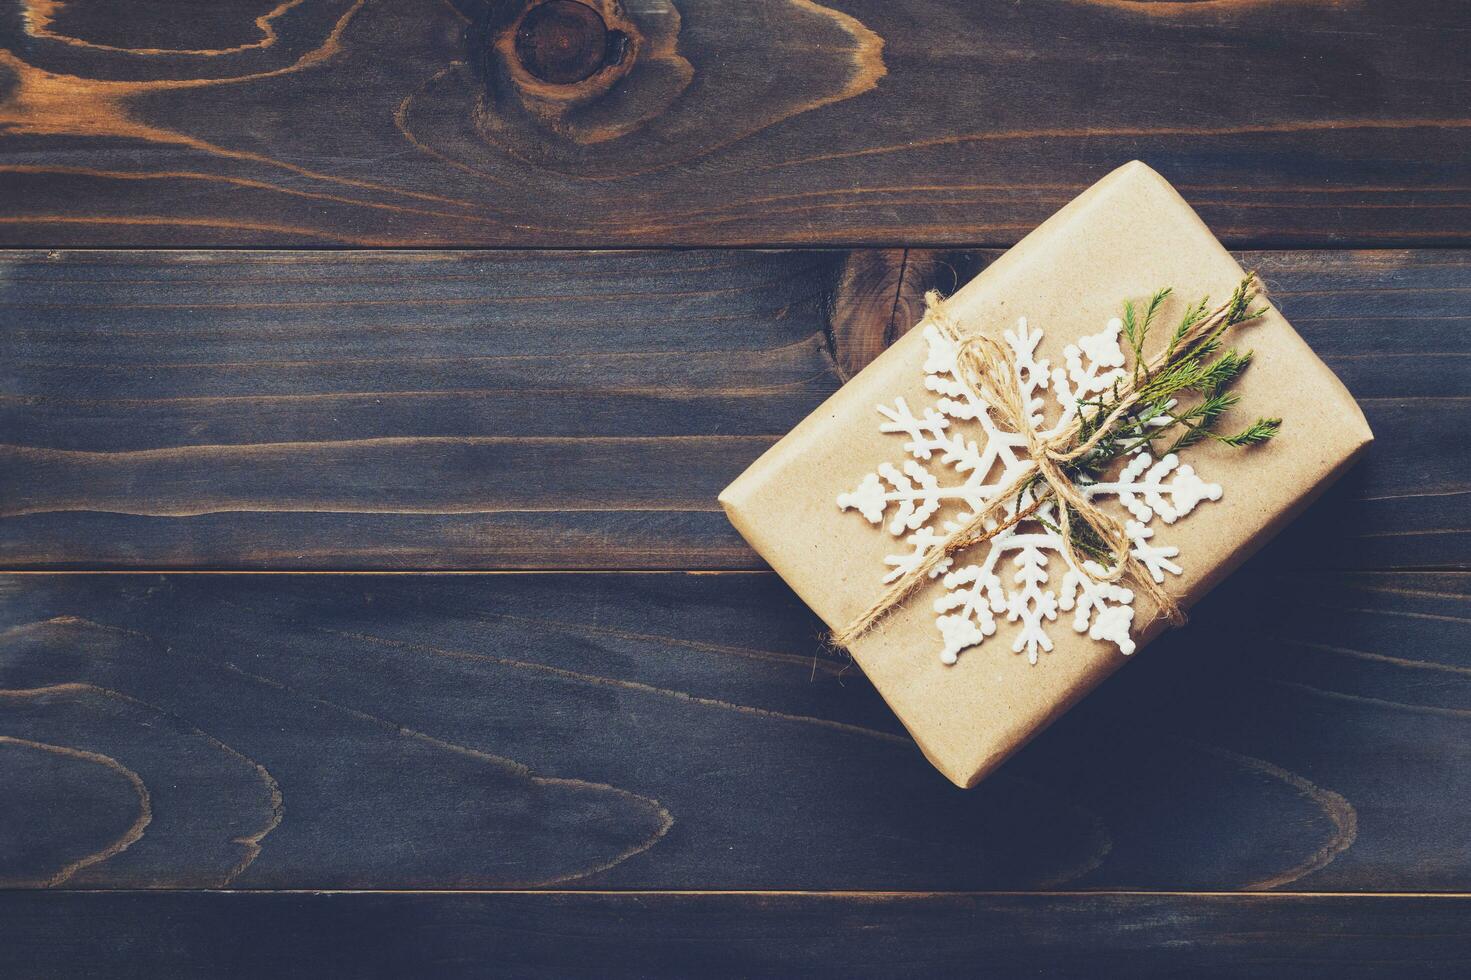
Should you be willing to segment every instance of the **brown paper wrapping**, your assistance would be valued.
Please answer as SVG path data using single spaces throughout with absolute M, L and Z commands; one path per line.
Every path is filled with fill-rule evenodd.
M 1245 273 L 1176 191 L 1152 169 L 1136 161 L 1116 170 L 1058 212 L 951 298 L 946 309 L 963 328 L 1001 332 L 1022 316 L 1045 331 L 1040 355 L 1060 365 L 1062 347 L 1117 315 L 1125 298 L 1143 298 L 1166 284 L 1176 289 L 1155 333 L 1167 335 L 1187 299 L 1224 300 Z M 904 550 L 902 542 L 834 502 L 881 462 L 903 460 L 902 436 L 880 433 L 876 406 L 903 395 L 917 411 L 934 398 L 922 385 L 926 346 L 920 331 L 911 331 L 780 440 L 719 496 L 733 525 L 831 629 L 844 627 L 882 592 L 883 556 Z M 1279 313 L 1272 309 L 1263 320 L 1241 327 L 1232 343 L 1256 351 L 1256 360 L 1235 387 L 1242 400 L 1225 427 L 1266 414 L 1284 418 L 1282 432 L 1269 444 L 1243 452 L 1207 442 L 1188 449 L 1184 459 L 1225 492 L 1173 525 L 1155 524 L 1160 542 L 1179 546 L 1183 575 L 1169 577 L 1166 586 L 1187 608 L 1285 524 L 1369 444 L 1373 437 L 1353 398 Z M 915 595 L 853 646 L 854 657 L 936 767 L 959 786 L 971 787 L 1128 659 L 1112 646 L 1073 631 L 1066 612 L 1050 628 L 1056 647 L 1034 666 L 1010 648 L 1017 626 L 999 617 L 998 632 L 948 666 L 941 663 L 932 602 L 944 589 L 937 581 Z M 1157 621 L 1137 635 L 1141 647 L 1163 628 Z M 1136 604 L 1136 624 L 1154 619 L 1142 598 Z

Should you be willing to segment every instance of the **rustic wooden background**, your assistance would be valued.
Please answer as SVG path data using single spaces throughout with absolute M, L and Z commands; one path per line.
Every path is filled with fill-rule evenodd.
M 11 976 L 901 973 L 1456 976 L 1471 970 L 1471 251 L 1471 12 L 1461 0 L 679 0 L 484 3 L 477 0 L 5 0 L 0 18 L 0 419 L 0 973 Z M 713 499 L 725 483 L 913 322 L 924 288 L 954 288 L 1097 176 L 1135 156 L 1163 171 L 1271 286 L 1277 303 L 1359 399 L 1379 439 L 1371 456 L 1197 610 L 1192 626 L 1160 641 L 974 792 L 957 791 L 929 768 L 858 671 L 821 647 L 818 623 L 730 530 Z

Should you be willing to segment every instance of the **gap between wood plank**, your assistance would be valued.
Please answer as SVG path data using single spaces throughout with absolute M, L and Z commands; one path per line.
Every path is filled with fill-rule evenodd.
M 375 570 L 291 569 L 55 569 L 0 570 L 0 576 L 268 576 L 449 576 L 642 575 L 738 576 L 743 575 L 776 575 L 771 569 L 642 568 L 588 569 L 576 568 Z M 1471 574 L 1471 568 L 1453 568 L 1426 566 L 1397 566 L 1378 568 L 1304 568 L 1299 571 L 1375 574 L 1416 574 L 1461 575 Z
M 1341 891 L 1145 890 L 1138 889 L 1051 891 L 1000 890 L 921 891 L 917 890 L 663 889 L 452 889 L 236 888 L 59 888 L 52 889 L 0 888 L 0 894 L 30 894 L 44 892 L 55 894 L 96 895 L 209 894 L 251 895 L 474 895 L 497 896 L 597 897 L 798 897 L 875 899 L 972 898 L 1190 898 L 1211 899 L 1234 898 L 1269 899 L 1471 899 L 1471 892 L 1345 892 Z

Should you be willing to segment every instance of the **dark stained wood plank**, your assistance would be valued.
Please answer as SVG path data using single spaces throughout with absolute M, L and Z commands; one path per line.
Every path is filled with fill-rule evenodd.
M 4 440 L 5 562 L 24 567 L 48 552 L 65 563 L 128 565 L 152 552 L 166 565 L 269 567 L 477 567 L 488 563 L 515 566 L 751 566 L 755 560 L 717 511 L 716 490 L 836 387 L 821 311 L 841 254 L 724 252 L 661 254 L 172 254 L 161 263 L 151 255 L 16 256 L 4 299 L 13 328 L 5 334 Z M 93 480 L 72 468 L 114 467 L 108 503 L 57 500 Z M 139 463 L 152 471 L 147 503 L 132 498 Z M 262 427 L 242 445 L 239 424 L 253 417 Z M 334 528 L 325 538 L 308 530 L 323 520 Z M 284 494 L 271 486 L 284 477 L 298 483 Z M 96 536 L 109 556 L 81 543 Z
M 1273 889 L 1327 891 L 1464 891 L 1471 887 L 1471 574 L 1389 572 L 1294 573 L 1283 568 L 1280 543 L 1262 554 L 1198 607 L 1192 625 L 1159 641 L 973 792 L 958 792 L 926 763 L 860 673 L 821 646 L 818 623 L 770 573 L 521 575 L 21 575 L 0 582 L 0 881 L 12 887 L 394 888 L 581 887 L 693 889 Z
M 1464 54 L 1471 14 L 1462 1 L 1071 0 L 1057 3 L 976 3 L 969 0 L 650 0 L 636 4 L 587 0 L 592 13 L 560 27 L 522 23 L 529 0 L 220 0 L 181 12 L 168 0 L 115 5 L 101 0 L 8 3 L 0 19 L 0 241 L 17 245 L 448 245 L 1009 244 L 1109 168 L 1141 156 L 1178 184 L 1232 244 L 1255 247 L 1332 243 L 1397 245 L 1471 242 L 1471 136 Z
M 0 965 L 9 975 L 289 977 L 397 977 L 431 970 L 436 977 L 527 976 L 875 977 L 950 976 L 1093 978 L 1101 976 L 1222 978 L 1379 977 L 1455 978 L 1471 970 L 1471 899 L 1459 896 L 1021 895 L 512 893 L 308 894 L 102 893 L 0 894 Z
M 993 254 L 912 252 L 866 252 L 194 252 L 8 252 L 0 263 L 0 568 L 492 569 L 761 567 L 717 509 L 717 491 L 913 321 L 924 288 L 964 281 Z M 1380 439 L 1373 452 L 1298 528 L 1298 563 L 1331 567 L 1465 568 L 1468 562 L 1466 397 L 1471 385 L 1466 296 L 1471 293 L 1471 258 L 1455 251 L 1248 253 L 1293 321 L 1360 399 Z

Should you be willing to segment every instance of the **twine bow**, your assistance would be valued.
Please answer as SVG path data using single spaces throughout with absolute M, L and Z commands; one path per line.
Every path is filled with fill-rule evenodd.
M 987 541 L 1033 516 L 1049 500 L 1054 500 L 1063 553 L 1071 566 L 1097 583 L 1126 579 L 1153 603 L 1157 615 L 1168 619 L 1172 626 L 1183 625 L 1186 617 L 1179 605 L 1131 552 L 1131 542 L 1121 521 L 1097 507 L 1071 478 L 1066 467 L 1094 451 L 1101 441 L 1126 422 L 1141 398 L 1136 379 L 1150 377 L 1174 355 L 1215 332 L 1231 315 L 1231 302 L 1200 318 L 1167 350 L 1149 360 L 1142 371 L 1122 379 L 1115 390 L 1118 403 L 1085 440 L 1080 438 L 1084 421 L 1081 413 L 1056 433 L 1039 433 L 1033 423 L 1011 349 L 987 335 L 964 333 L 951 318 L 938 291 L 926 293 L 926 313 L 920 324 L 932 323 L 957 350 L 956 376 L 987 403 L 996 422 L 1023 437 L 1028 461 L 1015 478 L 915 564 L 845 628 L 834 633 L 832 642 L 846 648 L 916 592 L 949 556 Z M 1108 563 L 1081 560 L 1074 549 L 1072 526 L 1079 519 L 1097 535 Z M 1256 290 L 1254 274 L 1242 284 L 1249 298 Z M 1016 512 L 1006 515 L 1008 503 L 1016 499 Z M 1030 489 L 1030 501 L 1022 507 L 1020 497 Z

